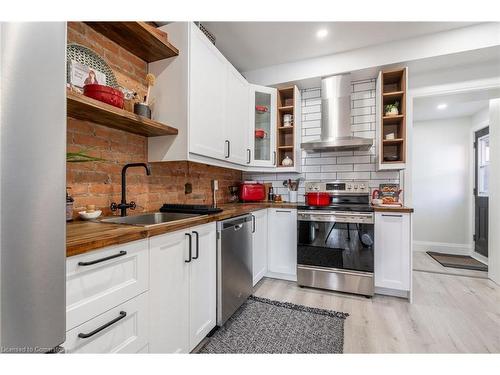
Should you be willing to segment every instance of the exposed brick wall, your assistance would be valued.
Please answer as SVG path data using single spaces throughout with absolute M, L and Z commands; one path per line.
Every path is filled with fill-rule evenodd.
M 89 155 L 105 159 L 105 162 L 89 163 L 67 163 L 67 186 L 72 187 L 71 194 L 75 200 L 74 208 L 74 217 L 89 204 L 95 204 L 98 209 L 102 209 L 105 215 L 110 214 L 109 205 L 113 202 L 119 202 L 121 197 L 121 169 L 125 163 L 147 162 L 147 138 L 119 130 L 111 129 L 94 123 L 68 118 L 67 127 L 67 147 L 69 152 L 86 150 Z M 134 200 L 138 206 L 136 212 L 156 210 L 164 203 L 182 203 L 205 204 L 211 203 L 211 179 L 219 179 L 218 202 L 228 202 L 230 198 L 228 187 L 236 184 L 243 178 L 240 171 L 189 162 L 163 162 L 152 164 L 152 176 L 146 176 L 143 168 L 130 168 L 127 173 L 127 201 Z M 91 48 L 104 58 L 112 68 L 120 85 L 136 91 L 142 96 L 146 91 L 144 78 L 147 73 L 147 64 L 81 22 L 68 22 L 68 42 L 75 42 Z M 189 194 L 184 194 L 184 185 L 189 182 L 193 185 L 193 191 Z

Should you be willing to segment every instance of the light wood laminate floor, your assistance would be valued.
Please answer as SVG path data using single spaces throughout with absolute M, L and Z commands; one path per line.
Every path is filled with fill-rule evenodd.
M 345 312 L 350 314 L 345 323 L 345 332 L 344 353 L 486 353 L 491 352 L 500 353 L 500 286 L 487 279 L 442 274 L 417 271 L 413 273 L 414 297 L 413 305 L 404 299 L 376 295 L 370 299 L 364 297 L 308 288 L 300 288 L 294 282 L 265 278 L 256 285 L 254 295 L 280 301 L 285 301 L 303 305 Z

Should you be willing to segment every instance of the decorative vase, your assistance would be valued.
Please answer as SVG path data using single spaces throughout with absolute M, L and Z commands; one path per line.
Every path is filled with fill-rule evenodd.
M 287 167 L 293 166 L 293 160 L 289 157 L 287 156 L 282 160 L 281 165 Z

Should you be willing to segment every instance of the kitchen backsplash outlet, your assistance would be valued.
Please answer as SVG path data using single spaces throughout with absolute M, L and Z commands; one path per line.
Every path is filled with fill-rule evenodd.
M 280 194 L 288 201 L 288 189 L 283 186 L 283 181 L 290 178 L 293 180 L 301 177 L 306 180 L 324 181 L 335 180 L 369 180 L 371 190 L 378 188 L 380 183 L 399 183 L 400 177 L 400 171 L 376 171 L 375 144 L 369 151 L 352 151 L 309 153 L 302 151 L 302 173 L 244 173 L 244 179 L 268 182 L 272 183 L 276 194 Z M 375 132 L 376 128 L 375 121 L 375 79 L 353 81 L 351 85 L 352 89 L 351 102 L 351 128 L 353 136 L 376 139 Z M 319 138 L 321 130 L 321 92 L 319 88 L 301 90 L 302 98 L 302 143 Z M 304 182 L 302 181 L 298 191 L 298 202 L 304 202 Z

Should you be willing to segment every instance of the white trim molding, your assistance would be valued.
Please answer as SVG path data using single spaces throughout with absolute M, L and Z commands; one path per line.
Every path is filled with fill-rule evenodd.
M 413 252 L 423 252 L 430 251 L 443 252 L 448 254 L 463 255 L 470 255 L 472 251 L 471 245 L 469 244 L 446 243 L 426 241 L 419 241 L 413 240 Z

